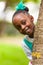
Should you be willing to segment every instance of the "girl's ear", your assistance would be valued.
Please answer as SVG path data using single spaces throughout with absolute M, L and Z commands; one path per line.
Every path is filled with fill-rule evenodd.
M 34 19 L 33 16 L 31 14 L 31 20 L 33 23 Z

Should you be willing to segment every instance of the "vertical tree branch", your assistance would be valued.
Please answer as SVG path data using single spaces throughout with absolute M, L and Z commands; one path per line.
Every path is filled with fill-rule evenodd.
M 39 15 L 37 23 L 35 30 L 34 38 L 34 42 L 33 51 L 41 54 L 41 57 L 39 58 L 33 58 L 33 65 L 43 65 L 43 0 L 41 0 L 40 8 L 39 13 Z

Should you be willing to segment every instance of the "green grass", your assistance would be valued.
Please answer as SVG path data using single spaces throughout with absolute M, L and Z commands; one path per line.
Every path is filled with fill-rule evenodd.
M 17 46 L 6 45 L 4 44 L 0 44 L 0 65 L 28 65 L 28 63 L 29 61 L 24 53 L 24 52 L 21 47 Z

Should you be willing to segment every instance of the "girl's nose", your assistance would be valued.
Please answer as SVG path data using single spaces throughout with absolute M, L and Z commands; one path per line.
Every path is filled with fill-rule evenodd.
M 23 31 L 25 29 L 25 25 L 22 25 L 21 28 Z
M 23 24 L 21 27 L 20 33 L 24 33 L 23 32 L 25 28 L 25 26 Z

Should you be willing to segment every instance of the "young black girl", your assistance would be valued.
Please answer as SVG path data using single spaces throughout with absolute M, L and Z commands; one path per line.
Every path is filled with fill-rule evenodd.
M 16 11 L 13 16 L 12 21 L 13 24 L 18 31 L 22 34 L 26 35 L 24 39 L 23 40 L 22 45 L 25 52 L 29 60 L 30 60 L 29 65 L 32 65 L 32 51 L 33 43 L 32 45 L 33 41 L 34 35 L 35 26 L 33 22 L 34 20 L 33 16 L 28 13 L 29 9 L 25 6 L 24 6 L 22 2 L 21 3 L 20 2 L 16 8 Z

